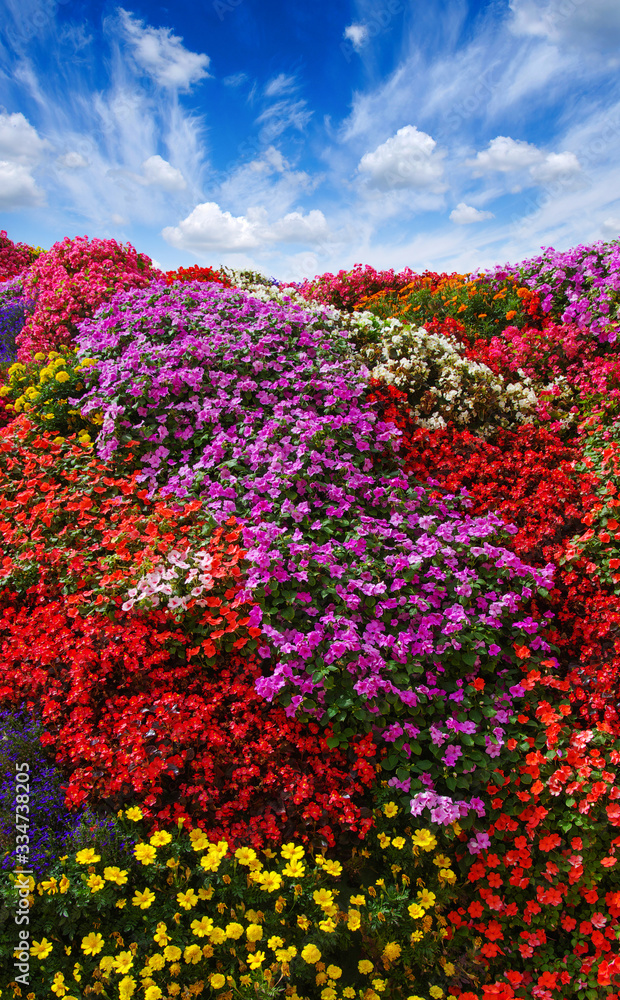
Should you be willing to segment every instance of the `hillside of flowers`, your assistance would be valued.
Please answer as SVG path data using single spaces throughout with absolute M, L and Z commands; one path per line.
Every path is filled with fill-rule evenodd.
M 129 1000 L 205 997 L 220 1000 L 620 1000 L 620 241 L 582 246 L 478 273 L 379 272 L 367 265 L 289 285 L 248 271 L 198 266 L 160 272 L 146 255 L 110 239 L 66 238 L 47 250 L 14 243 L 3 230 L 0 236 L 0 952 L 0 997 Z

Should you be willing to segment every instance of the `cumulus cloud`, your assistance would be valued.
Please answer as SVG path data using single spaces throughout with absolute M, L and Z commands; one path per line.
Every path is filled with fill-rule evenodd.
M 420 131 L 414 126 L 408 125 L 398 130 L 395 135 L 388 139 L 374 150 L 363 155 L 358 166 L 359 173 L 365 176 L 370 186 L 385 191 L 404 189 L 424 189 L 443 190 L 444 186 L 441 182 L 443 171 L 442 158 L 443 154 L 436 152 L 436 141 L 427 133 Z
M 189 216 L 174 227 L 166 227 L 162 232 L 164 239 L 178 249 L 193 251 L 245 252 L 279 243 L 293 244 L 304 243 L 318 243 L 328 236 L 328 226 L 322 212 L 314 210 L 305 215 L 297 211 L 289 213 L 272 224 L 268 223 L 266 210 L 259 208 L 249 208 L 245 216 L 234 216 L 214 202 L 206 202 L 196 206 Z
M 369 30 L 365 24 L 353 23 L 345 28 L 343 36 L 346 40 L 350 41 L 356 51 L 360 51 L 368 40 Z
M 180 170 L 174 167 L 167 161 L 158 155 L 153 155 L 145 160 L 142 164 L 144 183 L 158 187 L 164 190 L 171 191 L 184 190 L 187 186 L 185 179 Z
M 24 116 L 20 113 L 9 114 L 5 112 L 0 112 L 0 158 L 13 163 L 25 165 L 33 165 L 50 145 L 46 140 L 40 138 L 36 130 Z
M 484 173 L 491 172 L 509 173 L 527 170 L 530 184 L 550 185 L 558 183 L 565 184 L 574 182 L 581 173 L 581 166 L 575 154 L 569 151 L 558 153 L 545 153 L 533 144 L 503 136 L 498 136 L 490 142 L 487 149 L 479 152 L 473 160 L 467 161 L 468 165 L 475 167 L 474 176 L 480 176 Z
M 479 152 L 473 161 L 468 161 L 469 165 L 476 166 L 478 174 L 483 171 L 494 171 L 507 172 L 530 167 L 540 162 L 541 152 L 536 146 L 527 142 L 504 136 L 498 136 L 490 142 L 487 149 Z
M 453 222 L 459 225 L 467 225 L 495 217 L 492 212 L 486 211 L 482 211 L 461 201 L 450 214 L 449 218 Z
M 154 28 L 135 18 L 126 10 L 119 8 L 120 21 L 125 38 L 132 48 L 135 62 L 161 87 L 188 91 L 193 84 L 209 76 L 207 70 L 211 58 L 203 53 L 194 53 L 184 47 L 182 38 L 174 35 L 170 28 Z
M 555 44 L 566 44 L 574 47 L 593 49 L 607 49 L 616 47 L 620 41 L 620 6 L 616 0 L 590 0 L 586 3 L 563 0 L 509 0 L 512 14 L 511 27 L 515 34 L 539 37 Z
M 38 187 L 28 168 L 22 164 L 9 162 L 5 160 L 0 160 L 0 210 L 10 210 L 39 205 L 44 202 L 44 194 Z

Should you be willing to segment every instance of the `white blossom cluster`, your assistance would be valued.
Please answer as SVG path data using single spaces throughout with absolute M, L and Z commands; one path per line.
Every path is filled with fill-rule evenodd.
M 167 607 L 171 611 L 185 611 L 190 600 L 194 600 L 198 606 L 206 606 L 206 600 L 201 599 L 204 593 L 213 589 L 214 580 L 210 572 L 212 565 L 212 558 L 208 551 L 204 550 L 182 552 L 172 549 L 162 560 L 160 564 L 138 579 L 136 586 L 128 590 L 126 594 L 127 599 L 122 606 L 122 610 L 128 611 L 136 604 L 143 608 Z

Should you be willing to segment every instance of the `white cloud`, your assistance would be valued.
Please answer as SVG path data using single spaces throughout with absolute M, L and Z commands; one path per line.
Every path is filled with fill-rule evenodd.
M 343 37 L 347 40 L 350 41 L 356 51 L 360 51 L 368 39 L 369 33 L 368 27 L 364 24 L 357 23 L 353 23 L 345 28 Z
M 450 214 L 449 218 L 453 222 L 459 225 L 467 225 L 495 217 L 492 212 L 486 211 L 482 211 L 461 201 Z
M 537 183 L 546 184 L 558 182 L 564 182 L 574 179 L 581 171 L 581 165 L 573 152 L 563 152 L 558 154 L 550 153 L 540 163 L 533 166 L 530 170 L 530 175 Z
M 50 144 L 39 136 L 36 130 L 21 113 L 9 114 L 5 112 L 0 112 L 0 158 L 15 163 L 26 165 L 32 165 L 37 161 Z
M 293 128 L 300 132 L 304 131 L 312 116 L 312 112 L 308 110 L 306 101 L 301 99 L 296 101 L 284 99 L 276 102 L 261 113 L 256 120 L 256 124 L 261 125 L 260 136 L 261 141 L 272 142 L 288 129 Z
M 235 88 L 240 86 L 249 79 L 248 75 L 244 72 L 239 72 L 225 77 L 222 81 L 225 86 Z
M 616 0 L 525 0 L 510 0 L 510 6 L 513 16 L 511 27 L 515 34 L 528 35 L 546 39 L 555 44 L 566 44 L 580 48 L 608 49 L 617 46 L 620 41 L 620 6 Z
M 294 244 L 305 243 L 318 243 L 329 235 L 327 223 L 321 211 L 313 210 L 306 216 L 299 212 L 292 212 L 270 224 L 267 220 L 267 212 L 262 208 L 249 208 L 245 216 L 233 216 L 229 211 L 223 211 L 216 202 L 208 202 L 197 205 L 187 218 L 181 221 L 176 227 L 165 227 L 161 234 L 167 242 L 179 249 L 199 252 L 203 251 L 240 252 L 262 248 L 278 243 Z
M 119 14 L 125 37 L 132 47 L 135 61 L 145 72 L 161 86 L 186 91 L 190 89 L 191 85 L 209 76 L 207 70 L 211 58 L 203 53 L 194 53 L 184 47 L 182 38 L 175 36 L 169 28 L 154 28 L 134 18 L 130 12 L 119 7 Z
M 83 155 L 75 151 L 70 151 L 58 158 L 57 163 L 60 167 L 68 169 L 78 169 L 88 167 L 88 162 Z
M 168 191 L 176 191 L 186 189 L 187 185 L 182 173 L 159 155 L 153 155 L 145 160 L 142 165 L 143 171 L 144 183 L 155 186 Z
M 539 149 L 534 145 L 527 142 L 504 136 L 498 136 L 490 142 L 487 150 L 479 151 L 474 161 L 468 161 L 468 165 L 476 166 L 478 175 L 483 171 L 494 171 L 507 172 L 527 168 L 539 163 L 542 155 Z
M 45 201 L 44 193 L 37 186 L 27 167 L 18 163 L 12 163 L 5 160 L 0 160 L 0 209 L 9 210 L 39 205 Z
M 605 240 L 620 239 L 620 217 L 611 217 L 606 219 L 605 219 L 601 225 L 601 234 Z
M 385 191 L 409 188 L 443 190 L 443 185 L 440 184 L 443 172 L 442 153 L 435 153 L 436 143 L 428 133 L 420 131 L 414 126 L 408 125 L 398 130 L 396 134 L 381 144 L 374 150 L 363 155 L 358 166 L 358 171 L 367 177 L 369 183 L 372 187 Z
M 268 97 L 273 97 L 278 96 L 291 90 L 296 86 L 295 77 L 281 73 L 266 84 L 264 91 L 264 95 Z

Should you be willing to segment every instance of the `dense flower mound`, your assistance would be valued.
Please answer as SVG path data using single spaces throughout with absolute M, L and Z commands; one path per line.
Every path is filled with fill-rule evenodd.
M 31 311 L 33 303 L 23 298 L 22 282 L 18 277 L 0 283 L 0 363 L 6 363 L 14 360 L 17 351 L 16 338 L 21 331 L 28 315 Z
M 399 289 L 412 283 L 424 282 L 427 274 L 420 276 L 408 268 L 398 273 L 391 269 L 387 271 L 377 271 L 369 265 L 356 264 L 350 271 L 341 270 L 335 275 L 328 273 L 291 285 L 308 301 L 331 305 L 345 312 L 351 312 L 359 308 L 362 301 L 384 289 Z M 442 275 L 446 279 L 449 275 Z
M 146 286 L 161 273 L 153 269 L 150 258 L 137 252 L 129 243 L 125 247 L 114 240 L 89 239 L 85 236 L 72 239 L 66 238 L 39 256 L 25 274 L 23 279 L 24 295 L 35 302 L 34 310 L 16 338 L 19 361 L 29 361 L 36 352 L 56 349 L 61 345 L 71 346 L 76 332 L 76 323 L 84 317 L 91 316 L 98 306 L 109 300 L 117 289 Z
M 544 313 L 566 323 L 573 323 L 603 343 L 614 343 L 617 337 L 617 310 L 620 299 L 620 241 L 578 246 L 562 253 L 546 247 L 539 256 L 519 263 L 495 268 L 489 275 L 497 280 L 516 277 L 539 296 Z
M 24 273 L 43 251 L 40 247 L 35 248 L 23 243 L 14 243 L 8 236 L 6 231 L 2 230 L 0 234 L 0 282 L 6 282 Z
M 551 582 L 547 571 L 534 572 L 499 545 L 500 517 L 470 518 L 450 496 L 436 504 L 399 474 L 377 477 L 372 470 L 373 456 L 385 455 L 395 427 L 378 421 L 375 406 L 366 399 L 366 382 L 345 354 L 346 340 L 340 332 L 322 329 L 318 316 L 210 286 L 158 288 L 121 296 L 80 329 L 80 349 L 97 359 L 99 383 L 82 401 L 82 412 L 101 408 L 104 417 L 96 448 L 107 459 L 129 433 L 141 436 L 142 479 L 168 496 L 194 492 L 220 524 L 232 515 L 243 523 L 242 539 L 250 563 L 243 595 L 256 603 L 249 621 L 263 630 L 258 652 L 271 672 L 257 682 L 259 693 L 335 726 L 336 741 L 373 727 L 392 743 L 391 766 L 404 768 L 403 789 L 435 788 L 421 745 L 430 741 L 431 724 L 474 736 L 479 745 L 467 770 L 479 765 L 483 777 L 488 760 L 500 753 L 504 734 L 491 705 L 489 718 L 465 719 L 456 708 L 463 700 L 461 662 L 467 663 L 473 675 L 501 673 L 502 714 L 520 691 L 513 645 L 526 642 L 542 656 L 549 647 L 537 634 L 541 625 L 520 613 L 520 601 Z M 462 746 L 457 741 L 443 752 L 436 779 L 443 789 L 442 766 L 449 760 L 459 777 L 447 779 L 452 790 L 476 785 L 462 774 Z M 444 815 L 465 815 L 468 804 L 464 801 Z M 456 711 L 446 713 L 445 700 L 450 696 Z
M 230 288 L 232 283 L 227 275 L 222 271 L 218 271 L 208 267 L 201 267 L 197 265 L 189 267 L 181 267 L 175 270 L 167 271 L 165 273 L 166 284 L 170 285 L 176 282 L 197 281 L 214 282 Z

